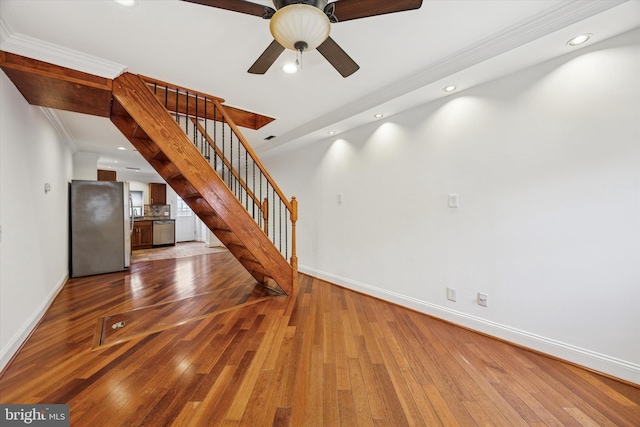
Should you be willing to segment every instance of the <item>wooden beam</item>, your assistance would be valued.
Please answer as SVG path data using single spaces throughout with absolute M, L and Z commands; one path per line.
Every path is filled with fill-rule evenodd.
M 193 117 L 206 118 L 210 120 L 222 121 L 222 113 L 218 110 L 216 115 L 214 107 L 214 102 L 219 102 L 225 109 L 228 117 L 224 120 L 231 119 L 238 126 L 250 129 L 256 130 L 275 120 L 274 118 L 236 108 L 231 106 L 223 105 L 224 99 L 186 88 L 145 76 L 140 76 L 149 86 L 158 99 L 169 111 Z
M 45 107 L 105 117 L 110 117 L 112 80 L 75 70 L 24 57 L 6 52 L 0 52 L 0 66 L 29 104 Z
M 105 117 L 110 117 L 113 81 L 110 79 L 6 52 L 0 50 L 0 66 L 28 102 L 32 105 Z M 195 91 L 148 77 L 140 76 L 148 83 L 157 84 L 156 97 L 164 104 L 168 98 L 167 110 L 183 114 L 196 115 L 196 104 L 194 96 L 190 97 L 188 112 L 186 106 L 187 96 L 183 93 L 179 93 L 177 105 L 175 92 L 170 90 L 166 99 L 164 87 L 175 88 L 199 97 L 197 105 L 199 117 L 204 117 L 204 97 L 223 103 L 224 99 Z M 275 120 L 274 118 L 233 107 L 225 106 L 228 116 L 240 127 L 256 130 Z M 222 120 L 222 116 L 214 117 L 212 102 L 209 102 L 207 117 L 212 120 Z

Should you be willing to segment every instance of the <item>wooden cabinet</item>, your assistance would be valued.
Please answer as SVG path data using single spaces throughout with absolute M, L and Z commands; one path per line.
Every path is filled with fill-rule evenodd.
M 147 249 L 152 247 L 153 241 L 153 221 L 135 221 L 134 224 L 133 230 L 131 238 L 131 242 L 132 250 L 141 249 Z
M 116 175 L 116 171 L 111 170 L 102 170 L 98 169 L 97 172 L 97 180 L 100 181 L 117 181 Z
M 166 205 L 166 184 L 156 183 L 149 183 L 150 199 L 150 205 Z

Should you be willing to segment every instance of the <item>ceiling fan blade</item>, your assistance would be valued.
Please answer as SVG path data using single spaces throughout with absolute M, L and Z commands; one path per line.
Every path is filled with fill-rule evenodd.
M 275 12 L 275 10 L 269 7 L 263 5 L 241 0 L 183 0 L 183 1 L 232 11 L 256 16 L 268 19 L 272 17 Z
M 422 0 L 398 0 L 394 1 L 384 0 L 340 0 L 329 4 L 327 7 L 335 7 L 334 14 L 338 22 L 340 22 L 367 17 L 416 9 L 420 8 L 422 4 Z
M 284 47 L 280 45 L 277 41 L 273 40 L 271 44 L 267 48 L 260 56 L 250 68 L 248 72 L 252 74 L 265 74 L 266 72 L 277 59 L 280 55 L 285 49 Z
M 345 78 L 356 72 L 360 68 L 347 53 L 329 36 L 317 49 L 338 72 Z

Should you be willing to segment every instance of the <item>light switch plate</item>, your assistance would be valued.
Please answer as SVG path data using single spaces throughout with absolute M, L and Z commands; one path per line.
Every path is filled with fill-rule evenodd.
M 477 298 L 478 305 L 479 305 L 483 307 L 488 307 L 488 294 L 484 293 L 478 293 L 478 300 Z

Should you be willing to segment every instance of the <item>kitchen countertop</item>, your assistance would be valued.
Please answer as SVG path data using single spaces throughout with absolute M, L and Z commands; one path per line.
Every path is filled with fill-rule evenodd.
M 139 221 L 160 221 L 158 220 L 167 221 L 175 221 L 175 220 L 168 217 L 134 217 L 134 222 Z

